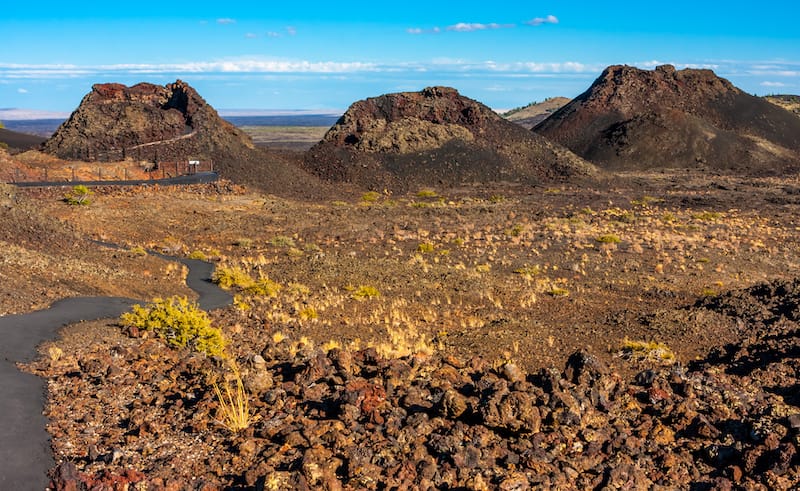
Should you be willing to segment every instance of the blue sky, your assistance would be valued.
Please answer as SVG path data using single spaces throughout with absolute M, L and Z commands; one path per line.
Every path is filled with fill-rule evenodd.
M 765 1 L 759 3 L 673 0 L 669 2 L 465 1 L 449 3 L 412 0 L 390 4 L 357 0 L 346 2 L 216 2 L 212 5 L 191 1 L 156 3 L 116 2 L 62 2 L 10 2 L 0 10 L 0 32 L 3 40 L 0 55 L 0 108 L 25 108 L 68 112 L 75 108 L 94 83 L 118 82 L 130 85 L 143 81 L 162 84 L 181 78 L 191 84 L 217 109 L 344 109 L 356 100 L 389 92 L 416 90 L 432 85 L 447 85 L 494 108 L 509 108 L 557 95 L 572 97 L 584 91 L 608 64 L 626 64 L 649 68 L 668 62 L 680 67 L 708 67 L 749 93 L 800 93 L 800 1 Z

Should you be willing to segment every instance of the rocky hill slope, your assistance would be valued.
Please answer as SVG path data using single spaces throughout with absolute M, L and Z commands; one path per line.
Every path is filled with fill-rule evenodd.
M 591 173 L 594 168 L 569 151 L 504 119 L 482 104 L 460 95 L 454 88 L 432 87 L 419 92 L 388 94 L 354 103 L 318 144 L 308 151 L 305 157 L 305 166 L 315 174 L 328 181 L 351 182 L 368 188 L 402 190 L 414 185 L 455 185 L 468 182 L 513 181 L 534 182 L 564 178 Z
M 165 86 L 143 83 L 128 87 L 117 83 L 96 84 L 69 118 L 44 145 L 45 151 L 65 159 L 112 161 L 132 157 L 138 160 L 155 161 L 185 160 L 189 158 L 210 159 L 220 156 L 240 155 L 255 147 L 245 134 L 220 118 L 216 112 L 191 86 L 179 80 Z
M 763 99 L 745 93 L 709 70 L 686 69 L 680 71 L 666 64 L 650 71 L 627 66 L 612 66 L 606 69 L 590 88 L 536 127 L 534 131 L 568 147 L 579 155 L 606 169 L 628 169 L 704 167 L 770 174 L 800 168 L 800 120 Z
M 117 83 L 96 84 L 69 118 L 43 146 L 44 151 L 63 159 L 90 161 L 118 161 L 128 159 L 149 162 L 185 161 L 189 159 L 213 160 L 214 168 L 221 176 L 238 183 L 251 185 L 274 194 L 298 196 L 314 196 L 319 194 L 321 182 L 280 156 L 257 148 L 245 133 L 220 117 L 216 111 L 189 85 L 179 80 L 165 86 L 143 83 L 128 87 Z
M 541 102 L 534 102 L 523 107 L 511 110 L 503 114 L 503 117 L 524 127 L 527 129 L 531 129 L 562 107 L 571 101 L 565 97 L 550 97 Z

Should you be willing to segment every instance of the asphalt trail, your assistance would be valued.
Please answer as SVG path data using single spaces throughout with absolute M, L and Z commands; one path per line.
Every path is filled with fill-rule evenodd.
M 49 481 L 47 473 L 55 464 L 50 445 L 50 437 L 45 428 L 47 421 L 43 414 L 46 398 L 46 381 L 40 377 L 19 371 L 14 363 L 32 361 L 37 354 L 36 347 L 45 341 L 55 339 L 60 328 L 77 322 L 118 317 L 139 300 L 115 297 L 79 297 L 57 301 L 47 309 L 29 313 L 0 317 L 0 401 L 0 490 L 33 490 L 40 491 L 46 488 Z M 198 305 L 206 311 L 231 304 L 232 296 L 213 284 L 210 279 L 214 268 L 212 264 L 203 261 L 171 257 L 155 253 L 154 255 L 185 264 L 189 267 L 186 285 L 199 294 Z

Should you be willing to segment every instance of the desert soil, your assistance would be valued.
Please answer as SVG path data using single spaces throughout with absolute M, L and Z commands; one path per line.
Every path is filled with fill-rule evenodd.
M 462 451 L 447 451 L 448 438 L 484 441 L 488 449 L 518 441 L 519 434 L 542 435 L 541 449 L 566 444 L 551 432 L 573 424 L 555 414 L 495 420 L 478 409 L 478 398 L 471 416 L 481 421 L 479 433 L 457 436 L 462 412 L 440 401 L 449 393 L 456 407 L 483 380 L 485 390 L 507 384 L 511 393 L 550 398 L 572 386 L 573 394 L 585 389 L 588 399 L 579 404 L 600 407 L 590 395 L 597 380 L 614 380 L 613 403 L 601 425 L 649 423 L 638 435 L 647 441 L 667 397 L 677 405 L 701 396 L 676 387 L 704 384 L 705 390 L 743 382 L 680 368 L 721 358 L 720 346 L 759 342 L 746 317 L 702 306 L 728 291 L 739 291 L 771 280 L 792 280 L 798 265 L 798 178 L 741 178 L 693 171 L 616 175 L 586 186 L 528 187 L 514 185 L 421 189 L 404 195 L 345 193 L 335 201 L 282 199 L 226 183 L 169 188 L 98 188 L 90 206 L 68 206 L 62 201 L 63 190 L 13 190 L 5 212 L 36 219 L 45 225 L 7 230 L 3 242 L 16 253 L 6 255 L 0 271 L 8 293 L 0 299 L 0 311 L 31 311 L 59 297 L 97 293 L 145 298 L 178 293 L 192 295 L 181 283 L 181 269 L 135 252 L 137 247 L 206 257 L 224 271 L 236 268 L 271 287 L 256 294 L 234 287 L 235 305 L 210 313 L 242 367 L 261 422 L 236 435 L 217 422 L 217 406 L 205 375 L 220 364 L 203 356 L 168 348 L 155 339 L 121 329 L 114 320 L 67 327 L 61 338 L 41 348 L 44 356 L 27 368 L 50 379 L 48 412 L 56 459 L 71 466 L 59 468 L 61 478 L 77 469 L 88 483 L 149 481 L 152 489 L 216 489 L 225 486 L 307 485 L 337 490 L 334 480 L 349 489 L 405 483 L 402 469 L 386 477 L 397 457 L 376 457 L 385 441 L 368 435 L 384 428 L 392 441 L 395 416 L 410 425 L 418 422 L 431 404 L 407 387 L 392 395 L 391 386 L 406 376 L 429 400 L 437 399 L 443 422 L 430 416 L 426 454 L 419 450 L 408 481 L 437 487 L 506 488 L 519 480 L 545 487 L 571 482 L 563 465 L 548 480 L 535 481 L 536 467 L 605 455 L 606 466 L 594 479 L 572 483 L 573 487 L 625 481 L 608 469 L 621 466 L 610 446 L 593 457 L 531 457 L 523 448 L 506 447 L 505 456 L 474 457 L 481 465 L 464 464 Z M 762 464 L 746 465 L 746 447 L 734 461 L 677 485 L 724 480 L 765 484 Z M 575 380 L 534 382 L 523 374 L 559 372 L 571 354 L 582 349 L 591 366 L 602 366 L 594 376 L 583 368 L 564 372 Z M 625 340 L 660 343 L 675 355 L 635 362 L 624 355 Z M 636 416 L 608 417 L 635 389 L 619 389 L 650 370 Z M 368 456 L 338 454 L 331 446 L 336 432 L 349 435 L 350 444 L 370 448 Z M 308 402 L 357 397 L 336 411 Z M 449 454 L 437 473 L 417 461 Z M 127 251 L 110 251 L 80 237 L 127 246 Z M 631 441 L 618 455 L 636 456 L 644 451 Z M 568 444 L 590 445 L 585 422 L 582 440 L 572 435 Z M 329 377 L 314 396 L 315 377 Z M 724 445 L 724 437 L 707 436 L 716 445 Z M 370 406 L 370 396 L 390 404 Z M 663 436 L 664 445 L 675 444 L 674 435 Z M 680 455 L 681 462 L 691 462 L 694 454 Z M 666 471 L 660 482 L 677 478 Z M 322 462 L 340 462 L 326 471 Z

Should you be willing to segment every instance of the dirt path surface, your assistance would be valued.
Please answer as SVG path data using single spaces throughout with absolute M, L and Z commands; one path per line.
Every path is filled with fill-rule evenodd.
M 0 391 L 5 395 L 0 400 L 0 440 L 3 444 L 0 448 L 0 489 L 37 490 L 44 489 L 48 484 L 47 472 L 55 464 L 49 442 L 50 437 L 46 430 L 46 418 L 42 415 L 45 404 L 45 384 L 43 379 L 18 370 L 15 364 L 30 362 L 36 354 L 36 347 L 43 342 L 54 338 L 59 329 L 66 325 L 92 320 L 118 317 L 137 301 L 131 299 L 107 297 L 67 298 L 54 303 L 50 308 L 30 313 L 0 317 L 0 333 L 4 341 L 0 348 Z M 186 284 L 198 294 L 201 308 L 208 309 L 219 308 L 231 302 L 231 296 L 209 281 L 214 265 L 199 260 L 179 259 L 189 267 Z M 175 259 L 168 256 L 158 255 L 165 259 Z

